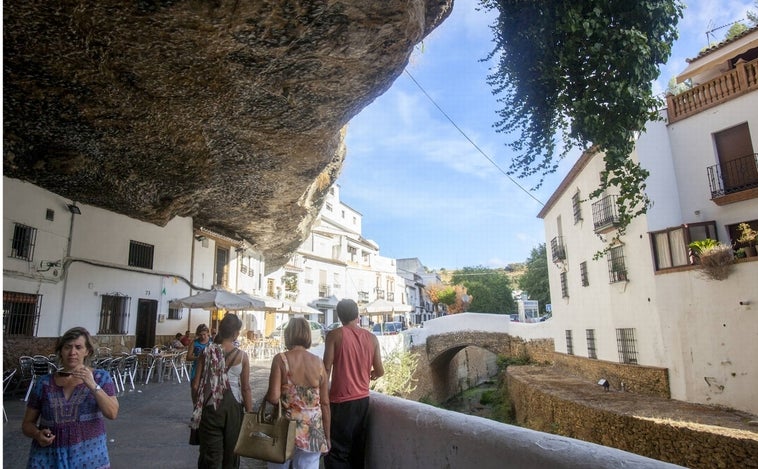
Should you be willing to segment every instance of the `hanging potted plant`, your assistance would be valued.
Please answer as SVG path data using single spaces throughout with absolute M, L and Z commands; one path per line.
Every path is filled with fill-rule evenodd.
M 689 246 L 695 258 L 700 269 L 708 278 L 716 280 L 723 280 L 727 278 L 734 262 L 734 252 L 731 246 L 724 244 L 712 239 L 706 239 L 691 242 Z
M 752 229 L 748 223 L 743 222 L 738 225 L 738 229 L 740 233 L 740 237 L 736 240 L 740 243 L 746 244 L 743 247 L 746 257 L 753 257 L 757 255 L 755 244 L 758 237 L 758 231 Z

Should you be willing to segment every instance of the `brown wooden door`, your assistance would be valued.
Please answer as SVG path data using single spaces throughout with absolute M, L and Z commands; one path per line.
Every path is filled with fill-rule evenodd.
M 158 303 L 156 300 L 144 299 L 139 299 L 138 304 L 135 344 L 135 347 L 146 348 L 154 347 L 155 343 L 155 333 L 157 317 Z
M 714 134 L 714 138 L 720 164 L 725 193 L 733 192 L 758 182 L 758 171 L 756 167 L 754 154 L 748 124 L 744 123 Z

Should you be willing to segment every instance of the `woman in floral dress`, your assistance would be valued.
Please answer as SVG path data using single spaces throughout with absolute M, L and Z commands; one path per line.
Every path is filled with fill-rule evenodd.
M 55 349 L 63 366 L 57 373 L 41 376 L 30 395 L 22 425 L 23 434 L 33 439 L 29 457 L 28 468 L 50 468 L 67 469 L 90 468 L 110 468 L 104 417 L 112 420 L 117 417 L 119 407 L 114 384 L 108 371 L 100 369 L 93 370 L 85 364 L 94 353 L 90 335 L 83 327 L 74 327 L 59 338 Z
M 321 359 L 308 351 L 311 345 L 311 334 L 309 322 L 302 318 L 293 318 L 285 328 L 284 335 L 286 351 L 275 356 L 272 363 L 268 389 L 265 399 L 276 406 L 280 399 L 286 411 L 286 417 L 297 422 L 295 449 L 292 460 L 282 464 L 268 463 L 268 469 L 288 468 L 291 461 L 293 469 L 319 469 L 320 454 L 328 452 L 330 439 L 330 415 L 328 395 L 328 379 Z

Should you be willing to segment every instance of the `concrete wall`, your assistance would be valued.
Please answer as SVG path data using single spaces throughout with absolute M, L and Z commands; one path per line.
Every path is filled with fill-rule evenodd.
M 464 468 L 491 469 L 516 468 L 520 469 L 603 468 L 633 467 L 638 468 L 662 468 L 679 467 L 630 453 L 581 441 L 504 424 L 481 418 L 448 411 L 408 400 L 372 393 L 370 402 L 367 453 L 367 469 L 444 468 Z

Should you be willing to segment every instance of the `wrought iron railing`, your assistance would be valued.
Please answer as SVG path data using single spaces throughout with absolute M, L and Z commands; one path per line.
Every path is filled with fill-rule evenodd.
M 596 231 L 600 231 L 606 228 L 616 226 L 619 222 L 618 212 L 616 202 L 618 196 L 612 195 L 608 195 L 599 200 L 599 201 L 592 204 L 593 222 L 595 232 Z
M 707 167 L 707 173 L 711 195 L 712 199 L 737 192 L 758 187 L 758 154 L 752 154 L 719 164 Z
M 550 243 L 551 247 L 552 262 L 555 263 L 566 259 L 566 250 L 564 245 L 562 236 L 557 236 L 552 239 Z

